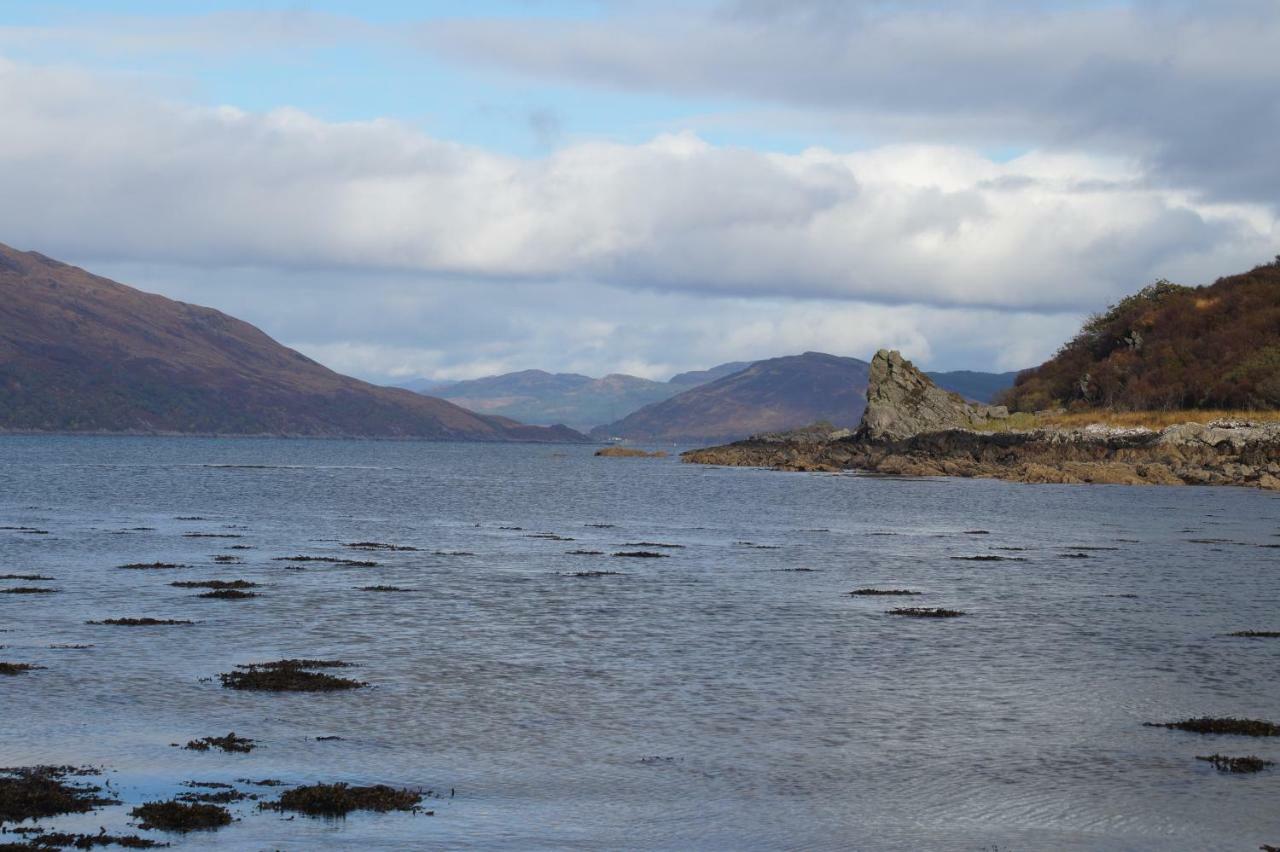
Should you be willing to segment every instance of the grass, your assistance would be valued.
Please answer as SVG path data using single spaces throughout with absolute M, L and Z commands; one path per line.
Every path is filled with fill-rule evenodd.
M 1006 420 L 993 420 L 976 427 L 977 431 L 996 432 L 1056 427 L 1061 428 L 1080 428 L 1095 424 L 1125 428 L 1146 428 L 1157 430 L 1188 422 L 1205 423 L 1217 420 L 1245 420 L 1259 422 L 1280 422 L 1280 410 L 1248 410 L 1196 409 L 1192 410 L 1159 410 L 1137 411 L 1088 410 L 1049 414 L 1020 412 L 1011 414 Z

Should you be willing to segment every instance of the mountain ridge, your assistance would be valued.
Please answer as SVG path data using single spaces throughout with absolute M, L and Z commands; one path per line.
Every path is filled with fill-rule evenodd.
M 433 394 L 468 409 L 482 414 L 506 416 L 534 424 L 563 423 L 584 431 L 605 422 L 610 422 L 646 405 L 671 397 L 687 389 L 731 373 L 746 366 L 746 362 L 731 362 L 708 369 L 677 374 L 665 383 L 626 374 L 613 373 L 597 378 L 576 373 L 554 373 L 538 369 L 530 369 L 444 384 L 431 389 Z M 412 386 L 424 380 L 415 380 L 402 386 Z
M 147 433 L 411 438 L 437 440 L 524 441 L 582 441 L 586 437 L 566 428 L 531 427 L 504 418 L 486 417 L 441 400 L 400 389 L 382 388 L 335 372 L 276 341 L 251 324 L 216 310 L 146 293 L 35 252 L 22 252 L 0 243 L 0 430 L 35 432 Z
M 756 434 L 791 431 L 823 420 L 843 429 L 857 426 L 865 408 L 869 361 L 813 351 L 754 362 L 747 368 L 636 411 L 620 420 L 594 428 L 588 433 L 597 440 L 621 439 L 642 442 L 689 443 L 734 441 Z M 969 371 L 929 373 L 939 385 L 973 399 L 973 391 L 986 391 L 1011 384 L 1016 373 L 988 374 Z M 976 402 L 987 402 L 990 396 L 985 395 Z

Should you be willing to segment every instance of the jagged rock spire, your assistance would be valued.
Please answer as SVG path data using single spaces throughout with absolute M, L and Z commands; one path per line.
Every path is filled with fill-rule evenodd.
M 1009 417 L 1005 406 L 988 406 L 970 403 L 959 395 L 937 387 L 930 378 L 916 368 L 898 352 L 880 349 L 871 361 L 867 394 L 867 405 L 858 430 L 859 437 L 872 440 L 890 440 L 907 438 L 918 434 L 956 429 L 972 428 L 988 420 Z

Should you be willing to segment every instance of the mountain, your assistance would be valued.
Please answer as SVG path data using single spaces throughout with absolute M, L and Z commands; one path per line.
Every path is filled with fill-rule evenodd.
M 455 383 L 448 380 L 436 380 L 423 377 L 410 380 L 396 386 L 398 387 L 427 395 L 439 395 L 440 390 Z
M 1022 373 L 1001 400 L 1013 410 L 1032 411 L 1061 406 L 1128 410 L 1229 409 L 1272 409 L 1280 407 L 1280 260 L 1200 287 L 1181 286 L 1160 280 L 1090 319 L 1079 333 L 1045 364 Z
M 339 374 L 276 342 L 254 326 L 217 311 L 145 293 L 33 252 L 21 252 L 0 244 L 0 430 L 400 437 L 445 440 L 516 441 L 585 440 L 571 429 L 526 426 L 505 418 L 480 416 L 447 402 L 401 389 L 382 388 Z
M 1000 373 L 990 373 L 963 370 L 943 372 L 930 372 L 924 373 L 941 387 L 959 394 L 972 401 L 982 403 L 992 403 L 1001 394 L 1011 387 L 1019 373 L 1015 371 Z
M 436 386 L 432 391 L 451 402 L 478 413 L 504 416 L 535 424 L 563 423 L 585 430 L 602 423 L 611 422 L 649 404 L 663 400 L 690 388 L 742 369 L 746 363 L 731 363 L 704 370 L 679 374 L 667 382 L 659 382 L 623 374 L 611 374 L 599 379 L 572 373 L 551 373 L 540 370 L 529 370 Z M 419 383 L 431 380 L 419 380 L 406 386 L 418 391 Z
M 641 442 L 710 443 L 733 441 L 758 433 L 788 431 L 822 420 L 849 429 L 857 425 L 865 408 L 869 363 L 858 359 L 813 352 L 756 362 L 737 372 L 636 411 L 619 421 L 591 430 L 592 437 L 602 440 L 618 437 Z M 969 397 L 1003 380 L 992 374 L 963 372 L 934 374 L 939 385 Z M 1007 374 L 1007 386 L 1014 374 Z
M 754 362 L 743 362 L 730 362 L 707 369 L 687 372 L 676 374 L 668 380 L 668 384 L 686 388 L 698 386 L 738 372 L 750 366 Z
M 619 437 L 637 441 L 662 442 L 724 442 L 763 432 L 781 431 L 823 420 L 842 426 L 856 426 L 864 408 L 868 363 L 857 359 L 810 352 L 799 355 L 757 361 L 742 370 L 641 409 L 616 422 L 592 430 L 592 436 L 599 439 Z

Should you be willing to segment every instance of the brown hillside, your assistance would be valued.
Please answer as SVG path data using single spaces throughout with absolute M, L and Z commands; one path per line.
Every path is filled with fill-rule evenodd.
M 213 310 L 141 292 L 33 252 L 20 252 L 0 244 L 0 430 L 26 430 L 399 437 L 458 440 L 581 440 L 572 430 L 529 427 L 502 418 L 479 416 L 445 401 L 403 390 L 375 386 L 337 373 L 281 345 L 250 324 Z
M 1280 261 L 1200 287 L 1184 287 L 1161 281 L 1129 297 L 1093 319 L 1048 362 L 1021 374 L 1002 400 L 1014 411 L 1033 411 L 1059 406 L 1124 410 L 1221 409 L 1272 409 L 1280 406 Z
M 686 442 L 712 442 L 734 440 L 753 434 L 791 429 L 825 420 L 839 426 L 855 427 L 865 406 L 867 363 L 860 360 L 813 352 L 755 362 L 746 369 L 643 408 L 614 423 L 592 430 L 592 435 L 600 439 L 618 436 L 641 441 Z

